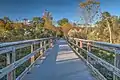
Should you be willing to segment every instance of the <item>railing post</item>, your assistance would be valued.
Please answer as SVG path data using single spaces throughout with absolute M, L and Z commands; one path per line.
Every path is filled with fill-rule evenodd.
M 80 48 L 84 47 L 83 46 L 83 44 L 81 40 L 80 41 Z
M 12 52 L 12 62 L 13 64 L 16 60 L 16 51 L 15 47 L 13 47 Z M 16 71 L 15 69 L 12 73 L 13 79 L 11 80 L 16 80 Z
M 16 50 L 14 46 L 12 49 L 12 58 L 9 52 L 7 55 L 7 65 L 11 65 L 10 64 L 15 62 L 16 61 L 16 57 L 15 50 Z M 13 71 L 7 74 L 7 80 L 16 80 L 16 70 L 13 70 Z
M 31 54 L 34 50 L 34 44 L 31 44 Z M 34 62 L 34 56 L 32 56 L 31 59 L 31 64 L 35 63 Z
M 80 48 L 84 47 L 83 46 L 83 44 L 81 40 L 80 41 Z M 80 54 L 82 54 L 82 51 L 80 49 Z
M 8 53 L 7 56 L 7 65 L 10 65 L 11 64 L 11 60 L 10 53 Z M 11 72 L 7 74 L 7 80 L 12 80 L 12 72 Z
M 40 56 L 43 56 L 43 49 L 41 49 L 40 52 Z M 42 48 L 43 47 L 42 42 L 41 40 L 40 42 L 40 48 Z
M 114 62 L 114 66 L 120 69 L 120 54 L 118 54 L 120 50 L 115 50 L 115 55 Z M 118 80 L 116 74 L 115 76 L 113 72 L 113 80 Z
M 88 50 L 87 55 L 87 60 L 89 63 L 90 58 L 89 60 L 89 55 L 88 55 L 90 51 L 91 53 L 91 43 L 89 41 L 87 44 L 87 52 Z
M 76 44 L 78 47 L 78 40 L 76 38 Z M 78 48 L 76 48 L 76 51 L 78 51 Z
M 76 41 L 74 37 L 73 42 L 75 44 L 76 44 Z M 73 47 L 75 50 L 75 46 L 74 44 Z
M 50 39 L 50 48 L 53 47 L 53 41 L 54 40 Z
M 44 40 L 44 51 L 46 51 L 46 40 Z

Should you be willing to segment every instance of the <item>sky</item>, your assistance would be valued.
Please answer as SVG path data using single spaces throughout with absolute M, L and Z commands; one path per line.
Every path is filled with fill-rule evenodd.
M 26 18 L 28 19 L 32 19 L 32 17 L 39 16 L 41 17 L 45 9 L 46 9 L 52 13 L 54 19 L 57 20 L 64 18 L 68 18 L 71 21 L 79 20 L 80 19 L 79 16 L 79 3 L 85 0 L 0 0 L 0 18 L 5 17 L 3 16 L 8 16 L 9 18 L 13 20 Z M 119 16 L 120 14 L 120 1 L 118 0 L 100 0 L 101 4 L 101 10 L 103 11 L 107 11 L 111 13 L 112 15 L 116 15 Z

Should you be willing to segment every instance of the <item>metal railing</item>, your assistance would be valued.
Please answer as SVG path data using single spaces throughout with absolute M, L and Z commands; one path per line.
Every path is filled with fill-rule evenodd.
M 20 41 L 16 42 L 2 43 L 0 45 L 0 62 L 1 60 L 0 65 L 1 69 L 0 70 L 0 80 L 18 80 L 22 79 L 22 77 L 30 71 L 30 70 L 34 65 L 37 60 L 44 55 L 44 51 L 45 51 L 50 47 L 52 47 L 53 43 L 55 39 L 56 38 L 54 38 L 50 37 L 52 38 L 48 38 L 36 39 L 32 40 Z
M 96 78 L 100 80 L 120 80 L 120 45 L 116 44 L 112 44 L 104 42 L 93 41 L 91 40 L 86 40 L 75 38 L 68 37 L 67 39 L 68 43 L 70 46 L 75 52 L 75 53 L 81 57 L 83 61 L 87 62 L 86 63 L 92 71 Z

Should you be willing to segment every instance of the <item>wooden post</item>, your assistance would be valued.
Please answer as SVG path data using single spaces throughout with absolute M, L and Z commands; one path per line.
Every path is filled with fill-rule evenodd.
M 72 39 L 71 42 L 74 43 L 74 39 Z M 74 47 L 74 45 L 70 45 L 72 46 L 73 49 Z
M 76 44 L 76 40 L 74 38 L 74 44 Z M 74 46 L 74 50 L 75 48 L 77 46 Z
M 7 56 L 7 65 L 10 65 L 11 64 L 11 60 L 10 53 L 8 53 Z M 11 72 L 7 74 L 7 80 L 12 80 L 12 72 Z
M 44 40 L 44 51 L 46 51 L 46 40 Z
M 43 49 L 41 49 L 40 52 L 40 56 L 43 56 Z M 42 45 L 42 40 L 40 43 L 40 48 L 44 47 Z
M 90 51 L 91 53 L 91 43 L 89 41 L 87 44 L 87 60 L 89 63 L 89 59 L 90 60 L 88 55 L 89 53 Z
M 34 44 L 31 44 L 31 54 L 34 50 Z M 31 59 L 31 64 L 35 63 L 34 62 L 34 56 L 32 56 Z
M 83 46 L 81 39 L 80 42 L 80 48 L 84 47 Z M 82 50 L 81 52 L 82 48 L 80 51 L 80 54 L 82 54 Z
M 76 40 L 76 44 L 78 47 L 78 40 Z M 78 52 L 78 48 L 76 48 L 77 53 Z
M 7 54 L 7 65 L 9 65 L 15 62 L 16 60 L 16 53 L 15 52 L 16 50 L 14 46 L 12 49 L 12 58 L 10 53 Z M 7 74 L 7 80 L 16 80 L 16 70 L 13 70 L 13 71 Z
M 116 67 L 120 69 L 120 54 L 118 54 L 120 50 L 117 50 L 116 48 L 115 52 L 114 65 Z M 116 75 L 113 74 L 113 80 L 118 80 Z
M 53 47 L 53 41 L 54 40 L 50 39 L 50 48 Z
M 12 62 L 13 64 L 16 60 L 16 51 L 15 47 L 13 47 L 12 52 Z M 16 80 L 16 71 L 15 69 L 12 73 L 13 79 L 11 80 Z
M 80 48 L 84 47 L 83 46 L 81 39 L 80 42 Z
M 70 43 L 70 46 L 73 47 L 73 44 L 72 46 L 70 42 L 72 42 L 74 41 L 70 38 L 68 38 L 68 42 Z

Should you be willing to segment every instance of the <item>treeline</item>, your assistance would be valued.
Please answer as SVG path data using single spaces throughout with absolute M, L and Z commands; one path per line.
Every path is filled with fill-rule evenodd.
M 70 36 L 71 35 L 73 37 L 75 37 L 83 39 L 87 39 L 91 40 L 102 41 L 112 43 L 119 44 L 120 42 L 120 17 L 111 15 L 109 12 L 103 12 L 102 15 L 101 19 L 94 24 L 93 25 L 87 24 L 85 24 L 81 26 L 76 24 L 77 23 L 73 23 L 77 25 L 73 25 L 73 27 L 79 27 L 77 28 L 81 29 L 81 31 L 77 31 L 71 32 Z M 61 24 L 65 24 L 63 26 L 67 23 L 69 22 L 62 20 L 62 21 L 60 20 L 59 22 L 61 25 L 60 21 L 63 23 Z M 71 29 L 72 29 L 72 27 L 70 28 L 69 26 L 65 27 L 70 30 Z M 62 22 L 63 21 L 65 22 Z
M 23 40 L 34 39 L 44 37 L 55 36 L 55 33 L 57 32 L 50 30 L 49 30 L 45 28 L 44 29 L 45 20 L 44 18 L 38 17 L 33 17 L 32 21 L 28 22 L 28 20 L 26 19 L 23 20 L 23 22 L 17 21 L 15 22 L 9 19 L 9 17 L 5 17 L 1 19 L 0 20 L 0 42 L 4 42 L 13 41 Z
M 111 14 L 107 12 L 103 12 L 102 15 L 102 19 L 95 24 L 95 27 L 93 27 L 89 30 L 88 35 L 87 34 L 88 39 L 102 41 L 113 43 L 120 43 L 120 17 L 116 16 L 112 16 Z

